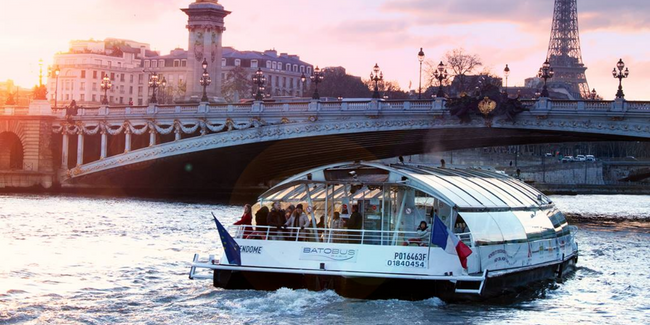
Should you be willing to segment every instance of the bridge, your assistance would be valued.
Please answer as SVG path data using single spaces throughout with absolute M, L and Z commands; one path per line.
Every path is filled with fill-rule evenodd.
M 28 108 L 5 108 L 0 111 L 0 134 L 8 133 L 17 135 L 25 152 L 43 146 L 51 148 L 52 165 L 62 185 L 92 184 L 120 188 L 173 188 L 178 190 L 204 188 L 234 188 L 261 182 L 324 164 L 342 161 L 369 160 L 440 151 L 489 146 L 586 141 L 648 141 L 650 137 L 650 102 L 616 101 L 555 101 L 544 98 L 522 102 L 526 110 L 510 121 L 506 116 L 473 116 L 470 122 L 464 122 L 450 114 L 443 99 L 397 101 L 393 100 L 274 102 L 254 102 L 250 104 L 151 105 L 147 106 L 81 108 L 71 117 L 59 111 L 53 116 L 44 115 L 38 120 L 40 124 L 49 126 L 51 135 L 40 134 L 39 143 L 35 144 L 16 125 L 35 118 Z M 3 148 L 0 158 L 13 154 Z M 22 167 L 28 167 L 26 159 Z

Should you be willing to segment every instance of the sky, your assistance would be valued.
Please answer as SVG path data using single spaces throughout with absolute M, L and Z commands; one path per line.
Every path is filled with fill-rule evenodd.
M 375 62 L 380 65 L 386 80 L 397 81 L 404 88 L 418 89 L 418 51 L 422 46 L 428 60 L 437 65 L 447 51 L 458 48 L 481 57 L 485 69 L 500 76 L 506 63 L 511 69 L 509 86 L 523 85 L 525 78 L 534 76 L 546 57 L 553 10 L 553 0 L 276 0 L 220 0 L 221 5 L 233 13 L 227 17 L 223 44 L 242 50 L 262 50 L 274 48 L 278 51 L 299 55 L 304 61 L 321 66 L 343 66 L 352 74 L 367 78 Z M 48 66 L 55 52 L 68 50 L 70 40 L 114 37 L 149 43 L 152 48 L 165 54 L 177 47 L 187 48 L 187 16 L 178 8 L 186 8 L 192 0 L 3 0 L 0 21 L 0 80 L 11 79 L 22 87 L 31 87 L 38 82 L 39 58 Z M 578 0 L 579 20 L 583 60 L 587 68 L 588 85 L 606 99 L 614 98 L 618 81 L 612 78 L 611 71 L 620 57 L 630 69 L 630 77 L 624 81 L 625 97 L 630 100 L 650 100 L 650 0 Z

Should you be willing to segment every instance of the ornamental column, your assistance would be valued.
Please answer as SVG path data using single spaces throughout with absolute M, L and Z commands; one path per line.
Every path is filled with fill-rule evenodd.
M 208 72 L 211 76 L 212 82 L 206 89 L 207 94 L 210 99 L 221 96 L 221 91 L 222 81 L 221 77 L 222 69 L 221 65 L 222 53 L 222 35 L 225 30 L 224 23 L 224 18 L 231 13 L 224 10 L 223 6 L 219 4 L 217 0 L 197 0 L 188 7 L 187 9 L 180 9 L 188 15 L 188 23 L 187 28 L 189 32 L 188 59 L 187 99 L 198 102 L 202 96 L 203 89 L 199 81 L 203 72 L 202 64 L 204 57 L 208 63 Z
M 62 153 L 61 168 L 66 169 L 70 169 L 68 168 L 69 150 L 69 139 L 66 126 L 63 127 L 62 140 Z
M 77 162 L 76 166 L 79 166 L 83 164 L 84 144 L 84 138 L 83 129 L 80 125 L 80 128 L 77 133 L 78 136 L 77 141 L 78 139 L 77 148 Z
M 125 126 L 125 149 L 124 153 L 127 153 L 131 151 L 131 131 L 129 127 L 127 126 Z
M 155 129 L 150 129 L 149 132 L 150 137 L 149 138 L 149 147 L 156 145 L 156 133 Z
M 107 134 L 106 130 L 102 129 L 101 130 L 101 146 L 100 159 L 103 159 L 107 157 Z

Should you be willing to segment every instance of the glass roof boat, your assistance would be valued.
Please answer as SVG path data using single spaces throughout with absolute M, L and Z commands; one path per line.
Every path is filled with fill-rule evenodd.
M 262 194 L 253 210 L 271 209 L 273 216 L 284 215 L 292 207 L 306 207 L 288 222 L 258 218 L 260 224 L 232 226 L 220 232 L 226 255 L 219 259 L 213 257 L 203 260 L 196 253 L 190 271 L 190 278 L 211 278 L 216 288 L 274 290 L 283 287 L 316 290 L 334 290 L 342 296 L 360 298 L 426 299 L 435 296 L 447 301 L 464 300 L 481 300 L 526 288 L 532 283 L 561 278 L 574 269 L 578 259 L 578 246 L 574 238 L 576 227 L 568 225 L 564 216 L 546 196 L 531 186 L 509 176 L 484 170 L 435 167 L 421 165 L 356 162 L 336 164 L 313 169 L 289 178 Z

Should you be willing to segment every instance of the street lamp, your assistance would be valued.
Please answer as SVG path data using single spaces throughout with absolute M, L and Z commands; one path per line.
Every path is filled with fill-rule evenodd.
M 627 78 L 629 75 L 629 69 L 625 67 L 625 65 L 621 58 L 612 72 L 613 77 L 619 79 L 619 82 L 618 91 L 616 95 L 616 98 L 624 98 L 625 94 L 624 96 L 622 85 L 622 79 Z
M 323 72 L 320 70 L 318 66 L 313 70 L 311 77 L 310 75 L 310 78 L 312 82 L 315 86 L 315 90 L 312 99 L 316 100 L 320 100 L 320 96 L 318 92 L 318 84 L 322 82 L 324 78 Z
M 439 97 L 445 97 L 445 95 L 443 89 L 443 80 L 444 80 L 448 77 L 448 73 L 442 61 L 441 60 L 435 72 L 434 70 L 434 78 L 438 80 L 439 82 L 439 88 L 438 92 L 436 96 Z
M 150 75 L 149 81 L 149 85 L 152 89 L 152 96 L 149 102 L 150 103 L 157 103 L 156 92 L 157 92 L 157 88 L 160 87 L 162 80 L 161 82 L 159 75 L 155 72 Z
M 162 95 L 160 96 L 163 104 L 165 104 L 167 101 L 167 96 L 166 89 L 167 83 L 165 78 L 163 75 L 160 85 L 162 89 Z
M 418 99 L 421 99 L 421 91 L 422 71 L 422 64 L 425 58 L 425 53 L 424 53 L 422 48 L 420 48 L 420 50 L 418 54 L 419 68 L 419 80 L 418 95 Z
M 383 80 L 383 72 L 381 72 L 379 67 L 377 63 L 374 65 L 373 70 L 370 74 L 370 81 L 374 81 L 375 85 L 374 86 L 374 90 L 372 98 L 377 99 L 381 98 L 379 93 L 378 84 L 379 82 Z
M 554 74 L 553 67 L 552 69 L 548 60 L 548 58 L 543 64 L 538 73 L 538 77 L 543 79 L 544 81 L 544 85 L 541 94 L 542 97 L 549 97 L 549 94 L 547 86 L 547 80 L 551 78 L 553 78 Z
M 108 73 L 105 73 L 103 78 L 101 82 L 101 88 L 104 92 L 104 96 L 102 100 L 102 105 L 108 105 L 109 103 L 107 95 L 107 91 L 112 88 L 112 84 L 110 79 L 108 75 Z
M 211 83 L 211 79 L 209 74 L 207 70 L 208 64 L 206 58 L 203 59 L 202 66 L 203 70 L 204 70 L 200 79 L 200 84 L 203 88 L 203 92 L 201 100 L 201 102 L 209 102 L 209 100 L 207 94 L 206 89 Z
M 56 77 L 55 90 L 55 103 L 54 107 L 57 108 L 58 94 L 58 83 L 59 79 L 60 69 L 58 65 L 56 65 L 55 68 L 54 72 Z
M 508 78 L 510 73 L 510 69 L 508 65 L 507 63 L 504 69 L 504 74 L 506 82 L 505 83 L 505 91 L 507 95 L 508 85 Z
M 265 90 L 264 86 L 266 82 L 266 77 L 265 77 L 261 68 L 257 68 L 259 69 L 253 74 L 252 79 L 254 86 L 256 86 L 257 90 L 255 98 L 256 101 L 262 101 L 264 97 L 263 94 L 264 88 Z
M 304 96 L 305 85 L 307 78 L 303 72 L 301 75 L 300 79 L 301 83 L 301 97 Z

